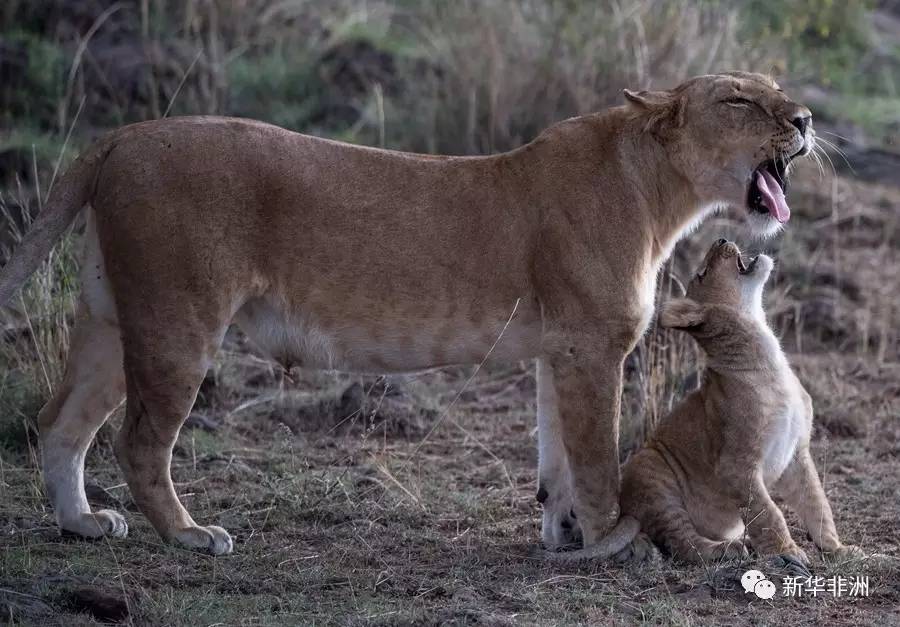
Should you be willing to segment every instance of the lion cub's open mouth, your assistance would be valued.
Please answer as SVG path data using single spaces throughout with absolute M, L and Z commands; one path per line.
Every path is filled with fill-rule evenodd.
M 748 205 L 751 210 L 759 213 L 768 214 L 782 224 L 786 223 L 790 217 L 790 210 L 785 197 L 785 193 L 787 186 L 787 167 L 790 160 L 777 159 L 764 161 L 752 174 L 748 194 Z
M 737 266 L 740 274 L 752 274 L 754 271 L 758 260 L 758 256 L 752 257 L 746 264 L 743 260 L 741 255 L 737 255 Z

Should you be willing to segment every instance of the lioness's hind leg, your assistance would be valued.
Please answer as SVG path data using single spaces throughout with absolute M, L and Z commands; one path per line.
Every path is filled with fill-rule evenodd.
M 182 424 L 190 412 L 201 382 L 224 333 L 224 327 L 211 332 L 190 321 L 190 312 L 186 312 L 180 329 L 128 329 L 124 335 L 126 384 L 127 392 L 125 420 L 116 440 L 116 453 L 136 504 L 163 538 L 176 541 L 190 548 L 205 550 L 217 555 L 232 552 L 232 538 L 219 526 L 199 526 L 180 502 L 170 475 L 172 451 Z
M 84 318 L 77 323 L 73 336 L 64 381 L 53 397 L 41 411 L 38 418 L 42 447 L 42 461 L 44 482 L 61 530 L 88 537 L 107 535 L 123 538 L 127 533 L 127 526 L 122 516 L 110 510 L 91 512 L 85 493 L 83 476 L 86 453 L 97 431 L 124 398 L 124 378 L 122 370 L 120 341 L 117 326 Z
M 120 336 L 116 313 L 93 227 L 93 221 L 89 218 L 81 274 L 82 289 L 75 326 L 72 333 L 64 380 L 38 416 L 44 482 L 61 530 L 88 537 L 110 536 L 123 537 L 128 532 L 124 517 L 111 510 L 91 511 L 85 493 L 83 476 L 85 456 L 97 431 L 124 399 L 125 387 Z

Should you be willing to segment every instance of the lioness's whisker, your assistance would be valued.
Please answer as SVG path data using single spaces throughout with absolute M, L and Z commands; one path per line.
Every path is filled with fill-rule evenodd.
M 825 150 L 818 146 L 816 148 L 819 152 L 820 155 L 825 157 L 828 161 L 831 167 L 833 174 L 836 174 L 836 169 L 834 165 L 833 161 L 830 156 Z
M 826 147 L 830 148 L 836 152 L 844 161 L 850 170 L 855 174 L 855 171 L 852 165 L 849 161 L 845 153 L 842 149 L 832 142 L 824 138 L 818 138 Z
M 811 152 L 810 156 L 816 164 L 819 171 L 820 179 L 824 178 L 825 172 L 823 164 L 821 158 L 816 151 L 815 147 Z
M 828 134 L 843 140 L 850 142 L 851 140 L 848 138 L 839 134 L 824 130 L 820 130 L 816 131 L 819 133 L 823 133 Z

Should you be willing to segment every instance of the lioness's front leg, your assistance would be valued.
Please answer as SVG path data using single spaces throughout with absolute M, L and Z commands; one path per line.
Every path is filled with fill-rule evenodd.
M 553 374 L 559 409 L 559 423 L 563 446 L 569 463 L 574 508 L 586 547 L 595 544 L 613 528 L 619 517 L 618 495 L 619 491 L 618 425 L 622 384 L 622 368 L 625 352 L 608 350 L 608 338 L 572 335 L 548 352 L 547 359 Z
M 538 441 L 539 448 L 538 489 L 536 498 L 543 505 L 541 539 L 546 548 L 553 549 L 576 543 L 581 540 L 581 532 L 572 510 L 573 504 L 569 466 L 562 435 L 558 401 L 552 368 L 546 359 L 538 359 L 536 366 Z

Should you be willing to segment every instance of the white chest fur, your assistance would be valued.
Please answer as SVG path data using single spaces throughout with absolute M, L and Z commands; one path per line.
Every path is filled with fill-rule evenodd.
M 803 399 L 799 394 L 790 394 L 785 400 L 784 404 L 767 425 L 766 439 L 763 449 L 763 465 L 765 484 L 770 485 L 779 479 L 792 460 L 800 443 L 809 436 L 806 409 Z
M 773 358 L 775 365 L 775 379 L 780 385 L 779 396 L 780 400 L 767 424 L 763 449 L 763 465 L 765 482 L 768 486 L 778 480 L 791 462 L 800 443 L 808 440 L 810 436 L 811 422 L 806 401 L 807 396 L 782 351 L 774 335 L 766 326 L 767 333 L 765 339 L 772 344 Z
M 663 265 L 670 257 L 675 246 L 680 240 L 694 232 L 705 219 L 712 213 L 724 205 L 720 203 L 711 203 L 700 208 L 691 220 L 682 225 L 681 229 L 663 245 L 656 260 L 648 262 L 648 267 L 638 287 L 638 305 L 642 319 L 641 334 L 646 330 L 653 316 L 655 308 L 658 275 Z
M 658 265 L 650 271 L 646 273 L 639 287 L 638 294 L 638 302 L 639 314 L 641 318 L 641 326 L 638 333 L 642 334 L 646 330 L 653 316 L 655 306 L 657 283 L 657 278 L 659 271 Z

